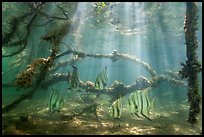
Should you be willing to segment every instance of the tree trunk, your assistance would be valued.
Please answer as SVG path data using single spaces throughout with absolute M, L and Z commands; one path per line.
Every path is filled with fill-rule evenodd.
M 180 74 L 181 74 L 183 78 L 187 78 L 188 80 L 188 100 L 190 104 L 190 108 L 188 122 L 192 124 L 195 124 L 197 121 L 196 117 L 197 115 L 200 111 L 200 96 L 198 92 L 198 78 L 197 74 L 201 71 L 201 66 L 197 59 L 196 50 L 198 46 L 197 37 L 196 38 L 197 24 L 198 15 L 197 10 L 197 4 L 194 2 L 187 2 L 186 7 L 186 14 L 184 22 L 185 39 L 186 43 L 186 55 L 187 57 L 186 64 L 182 63 L 181 64 L 183 67 L 181 72 L 180 70 Z

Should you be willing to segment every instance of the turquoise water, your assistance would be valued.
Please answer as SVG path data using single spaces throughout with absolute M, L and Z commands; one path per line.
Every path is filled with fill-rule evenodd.
M 192 127 L 187 121 L 189 113 L 189 104 L 187 100 L 187 80 L 172 76 L 168 72 L 176 73 L 182 69 L 180 62 L 185 62 L 186 58 L 185 39 L 185 34 L 183 28 L 186 9 L 186 3 L 158 3 L 126 2 L 122 3 L 118 2 L 112 2 L 108 3 L 100 2 L 96 3 L 92 2 L 85 3 L 81 2 L 75 3 L 64 2 L 29 3 L 12 3 L 2 2 L 2 32 L 3 38 L 2 55 L 8 55 L 18 51 L 20 53 L 7 57 L 2 57 L 2 109 L 27 93 L 34 92 L 31 98 L 26 98 L 12 107 L 8 112 L 3 112 L 2 117 L 2 133 L 5 134 L 157 134 L 202 134 L 202 116 L 201 111 L 198 115 L 198 122 Z M 150 115 L 151 121 L 143 117 L 132 116 L 127 108 L 127 100 L 131 93 L 151 86 L 149 93 L 150 98 L 155 97 L 155 110 L 150 110 Z M 47 60 L 54 48 L 58 47 L 57 56 L 71 49 L 72 53 L 57 57 L 45 72 L 41 73 L 44 67 L 35 70 L 31 85 L 27 87 L 16 85 L 17 75 L 24 71 L 28 70 L 28 65 L 32 65 L 36 59 L 43 58 Z M 64 103 L 59 113 L 48 114 L 49 101 L 52 87 L 63 95 Z M 87 84 L 89 81 L 95 83 L 97 75 L 107 66 L 108 79 L 105 88 L 100 90 L 88 89 L 82 84 Z M 202 64 L 202 3 L 197 3 L 198 7 L 198 30 L 196 34 L 198 41 L 198 46 L 197 53 L 198 59 Z M 83 89 L 80 93 L 77 89 L 69 90 L 70 85 L 66 77 L 68 72 L 72 73 L 73 69 L 72 65 L 76 66 L 78 71 L 78 76 L 81 82 L 79 88 Z M 121 115 L 120 119 L 114 119 L 107 111 L 118 97 L 122 97 L 122 102 Z M 202 72 L 198 74 L 199 93 L 202 95 Z M 8 42 L 5 42 L 5 37 L 10 31 L 14 31 Z M 162 76 L 165 78 L 157 84 L 150 84 L 156 82 L 156 78 Z M 51 36 L 56 39 L 43 40 L 43 36 Z M 25 39 L 26 43 L 18 44 L 12 44 L 18 41 Z M 114 51 L 120 56 L 115 60 L 113 59 Z M 12 29 L 12 21 L 15 17 L 17 22 Z M 183 83 L 179 85 L 168 80 L 170 79 Z M 119 81 L 123 86 L 114 85 L 115 81 Z M 17 19 L 30 12 L 28 16 L 19 20 Z M 60 74 L 65 76 L 60 78 L 52 77 Z M 35 66 L 46 66 L 42 62 Z M 151 74 L 151 69 L 155 72 L 156 76 Z M 83 52 L 85 56 L 80 56 L 79 52 Z M 51 78 L 54 82 L 52 83 L 48 82 Z M 20 49 L 25 45 L 25 47 L 21 52 Z M 67 62 L 64 66 L 61 62 Z M 145 84 L 145 80 L 151 81 Z M 127 88 L 132 86 L 131 91 Z

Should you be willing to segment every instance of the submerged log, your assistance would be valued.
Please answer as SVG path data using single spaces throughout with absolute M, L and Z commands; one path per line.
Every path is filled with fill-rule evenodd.
M 90 57 L 99 58 L 108 58 L 112 60 L 114 62 L 120 59 L 127 60 L 140 64 L 147 70 L 152 77 L 155 77 L 157 75 L 156 72 L 148 63 L 144 62 L 137 58 L 133 56 L 131 56 L 127 54 L 118 53 L 115 49 L 112 53 L 113 54 L 92 54 L 86 53 L 82 51 L 73 50 L 72 48 L 68 46 L 69 48 L 66 52 L 58 54 L 56 57 L 57 58 L 64 56 L 64 55 L 73 54 L 77 55 L 80 58 Z

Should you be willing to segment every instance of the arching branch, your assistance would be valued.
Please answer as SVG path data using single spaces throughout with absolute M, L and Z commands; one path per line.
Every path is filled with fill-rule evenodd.
M 80 57 L 84 58 L 85 57 L 103 58 L 108 58 L 112 60 L 114 62 L 120 59 L 129 60 L 137 63 L 142 65 L 150 74 L 153 78 L 154 77 L 156 76 L 156 72 L 150 67 L 150 65 L 142 61 L 135 57 L 131 56 L 127 54 L 122 54 L 118 53 L 115 49 L 112 53 L 113 54 L 91 54 L 80 51 L 73 50 L 73 49 L 69 47 L 69 48 L 66 52 L 58 54 L 56 57 L 57 58 L 61 57 L 65 55 L 71 54 L 71 53 L 79 56 Z

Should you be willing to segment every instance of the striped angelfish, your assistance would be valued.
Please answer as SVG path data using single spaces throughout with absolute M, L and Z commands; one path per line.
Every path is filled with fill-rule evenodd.
M 77 67 L 72 65 L 73 69 L 72 75 L 71 76 L 71 80 L 69 81 L 70 85 L 70 88 L 69 86 L 68 90 L 73 89 L 78 90 L 80 83 L 80 81 L 78 75 Z
M 139 117 L 142 116 L 146 118 L 151 121 L 150 116 L 149 118 L 150 110 L 150 109 L 154 110 L 155 96 L 151 101 L 148 94 L 148 93 L 150 89 L 151 88 L 145 88 L 147 89 L 137 91 L 131 94 L 128 99 L 128 105 L 127 103 L 128 109 L 131 113 L 133 115 L 135 115 Z
M 119 118 L 121 117 L 122 103 L 121 97 L 119 98 L 115 101 L 114 101 L 112 105 L 109 109 L 109 113 L 112 117 L 120 119 Z
M 106 84 L 107 86 L 108 76 L 107 71 L 107 67 L 106 65 L 105 69 L 102 70 L 97 77 L 95 83 L 95 88 L 97 89 L 101 89 L 105 88 Z
M 52 88 L 52 89 L 48 102 L 48 106 L 49 110 L 48 113 L 52 113 L 51 114 L 57 111 L 59 114 L 59 110 L 60 111 L 62 106 L 64 105 L 64 101 L 63 97 L 60 93 L 60 92 L 57 91 Z

